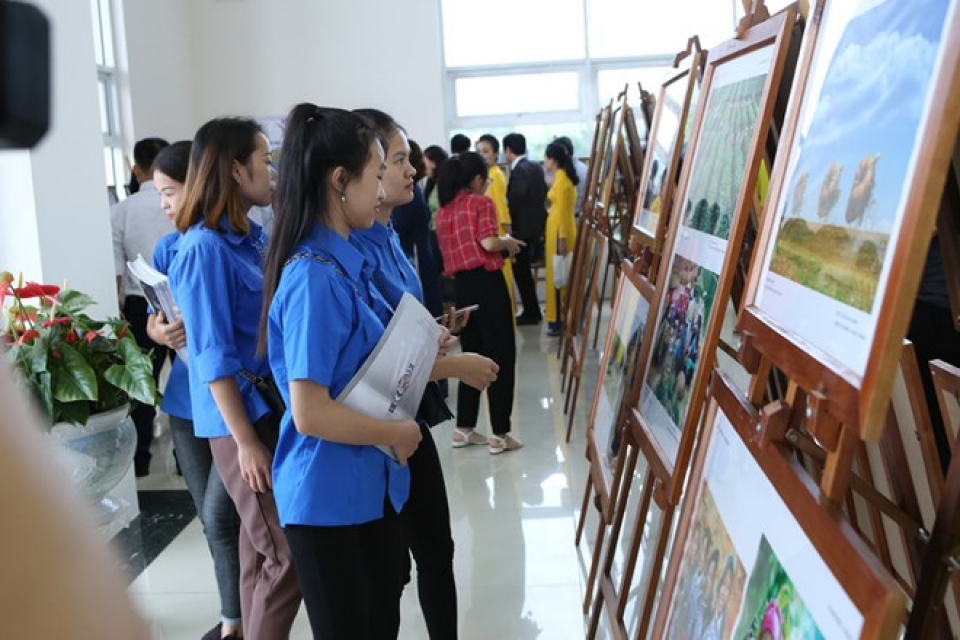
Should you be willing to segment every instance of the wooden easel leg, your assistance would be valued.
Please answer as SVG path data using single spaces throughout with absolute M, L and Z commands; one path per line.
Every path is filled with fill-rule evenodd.
M 593 492 L 593 486 L 592 475 L 588 474 L 586 485 L 581 506 L 581 513 L 578 521 L 575 538 L 575 546 L 579 546 L 580 544 L 585 524 L 587 511 L 589 507 L 589 499 Z
M 567 378 L 566 384 L 563 413 L 567 415 L 570 411 L 571 392 L 574 380 L 579 374 L 575 366 L 571 366 L 571 369 Z
M 821 480 L 821 488 L 829 499 L 836 504 L 841 504 L 848 491 L 853 458 L 859 443 L 856 433 L 850 428 L 843 426 L 839 436 L 839 441 L 835 450 L 827 453 L 823 476 Z
M 647 631 L 653 619 L 654 608 L 658 593 L 657 587 L 666 555 L 666 551 L 670 536 L 673 517 L 674 507 L 670 506 L 664 512 L 654 558 L 645 596 L 644 603 L 637 630 L 636 639 L 641 640 L 647 636 Z
M 579 375 L 573 380 L 573 391 L 571 397 L 571 406 L 568 415 L 568 421 L 566 433 L 566 438 L 565 442 L 569 443 L 571 438 L 578 395 L 579 395 L 580 379 Z
M 648 471 L 630 540 L 630 549 L 623 568 L 621 580 L 619 587 L 616 611 L 616 619 L 622 622 L 630 589 L 643 540 L 643 533 L 657 481 L 652 471 Z M 615 555 L 610 553 L 611 568 Z
M 582 606 L 584 615 L 588 613 L 593 594 L 601 559 L 604 538 L 603 534 L 606 522 L 600 513 L 598 524 L 595 544 L 591 560 L 591 564 L 587 579 L 585 594 Z
M 600 324 L 607 280 L 610 269 L 610 263 L 608 262 L 603 271 L 603 276 L 600 288 L 598 292 L 597 301 L 597 307 L 596 311 L 597 315 L 594 325 L 593 349 L 596 350 L 597 348 L 600 330 Z

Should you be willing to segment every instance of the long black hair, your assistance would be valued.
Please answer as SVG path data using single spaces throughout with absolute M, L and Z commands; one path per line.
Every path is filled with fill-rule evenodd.
M 559 168 L 563 170 L 571 181 L 576 186 L 579 182 L 579 180 L 573 160 L 570 155 L 566 145 L 556 139 L 547 146 L 545 153 L 546 157 L 554 160 L 557 164 Z
M 488 167 L 482 156 L 475 152 L 466 152 L 459 155 L 452 157 L 446 161 L 440 171 L 438 178 L 438 187 L 440 206 L 445 206 L 454 199 L 457 194 L 462 190 L 469 187 L 470 183 L 479 175 L 486 181 L 488 174 Z
M 316 221 L 325 222 L 329 219 L 328 202 L 328 175 L 338 167 L 343 167 L 350 178 L 360 177 L 370 156 L 370 146 L 376 138 L 373 126 L 365 117 L 342 109 L 321 107 L 308 103 L 303 103 L 294 107 L 287 117 L 278 170 L 277 206 L 271 239 L 264 263 L 263 304 L 260 321 L 259 349 L 262 354 L 266 347 L 266 331 L 269 308 L 278 286 L 283 267 L 293 250 L 309 236 Z

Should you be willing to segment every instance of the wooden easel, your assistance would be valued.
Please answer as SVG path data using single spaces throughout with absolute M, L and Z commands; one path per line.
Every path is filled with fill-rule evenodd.
M 603 533 L 606 526 L 613 522 L 615 506 L 623 482 L 629 491 L 637 461 L 638 449 L 625 441 L 624 416 L 629 394 L 621 392 L 627 382 L 642 374 L 638 370 L 644 345 L 648 339 L 651 317 L 655 315 L 653 307 L 656 298 L 653 284 L 637 271 L 637 264 L 624 261 L 621 270 L 621 277 L 614 301 L 611 322 L 599 368 L 597 384 L 587 428 L 587 457 L 590 462 L 590 469 L 585 488 L 574 543 L 579 546 L 589 510 L 590 498 L 595 497 L 599 512 L 596 539 L 588 575 L 583 611 L 588 611 L 593 595 L 603 547 Z M 621 364 L 613 375 L 621 375 L 618 398 L 609 398 L 606 384 L 616 341 L 620 341 Z M 619 334 L 635 323 L 640 324 L 636 332 L 637 344 L 633 344 L 633 335 L 623 344 Z M 628 298 L 636 302 L 636 308 L 632 313 L 625 303 Z M 610 465 L 611 458 L 615 458 L 616 468 L 612 469 Z
M 885 290 L 876 292 L 875 303 L 879 309 L 866 364 L 860 373 L 783 325 L 763 309 L 766 303 L 756 304 L 768 275 L 768 255 L 776 249 L 782 222 L 778 215 L 767 214 L 757 240 L 760 250 L 746 292 L 747 303 L 738 323 L 743 339 L 741 362 L 749 372 L 756 375 L 750 393 L 751 401 L 759 403 L 767 373 L 773 365 L 807 394 L 806 406 L 791 409 L 806 413 L 807 430 L 825 449 L 827 457 L 821 486 L 827 496 L 839 503 L 846 495 L 853 456 L 859 439 L 876 440 L 880 437 L 898 360 L 899 342 L 905 334 L 911 308 L 901 301 L 913 300 L 948 165 L 944 160 L 952 150 L 960 120 L 960 83 L 952 74 L 942 72 L 933 79 L 933 94 L 924 128 L 919 132 L 918 143 L 923 150 L 917 157 L 910 184 L 905 185 L 906 212 L 898 235 L 891 238 L 894 250 L 886 250 L 890 266 Z M 797 135 L 798 112 L 809 81 L 815 46 L 807 46 L 796 84 L 798 94 L 785 124 L 782 141 L 791 148 Z M 787 171 L 792 162 L 787 159 L 777 163 L 771 183 L 771 205 L 777 205 L 777 214 L 785 211 Z M 816 43 L 826 5 L 820 0 L 812 13 L 807 38 Z M 945 66 L 953 69 L 960 56 L 957 46 L 944 48 Z
M 608 238 L 597 230 L 592 230 L 585 246 L 581 270 L 581 282 L 580 309 L 574 313 L 578 326 L 571 328 L 571 336 L 565 345 L 563 359 L 569 363 L 566 378 L 564 410 L 568 418 L 567 423 L 566 442 L 570 442 L 580 385 L 586 356 L 588 335 L 595 321 L 599 323 L 599 313 L 594 313 L 595 302 L 598 296 L 600 273 L 608 261 Z
M 607 139 L 610 134 L 610 124 L 612 112 L 612 100 L 597 116 L 594 137 L 588 169 L 588 178 L 584 190 L 578 233 L 571 266 L 569 294 L 561 311 L 563 323 L 558 343 L 558 356 L 561 360 L 561 372 L 562 386 L 566 384 L 566 377 L 570 355 L 569 344 L 579 326 L 579 314 L 581 310 L 581 301 L 584 294 L 583 281 L 583 257 L 587 240 L 591 237 L 589 232 L 597 227 L 597 192 L 600 182 L 602 158 L 607 146 Z
M 656 541 L 647 553 L 652 554 L 641 607 L 637 637 L 644 637 L 653 618 L 657 581 L 665 556 L 673 519 L 683 489 L 695 440 L 723 317 L 723 307 L 729 295 L 766 138 L 772 109 L 796 15 L 795 9 L 789 9 L 711 50 L 707 59 L 702 98 L 675 202 L 674 200 L 666 244 L 672 255 L 667 267 L 661 269 L 657 284 L 658 304 L 655 338 L 644 345 L 645 374 L 634 381 L 627 442 L 638 446 L 649 468 L 630 540 L 630 553 L 617 586 L 611 574 L 618 537 L 626 511 L 626 491 L 621 489 L 600 580 L 601 587 L 592 609 L 588 638 L 596 634 L 602 609 L 606 606 L 615 638 L 624 627 L 623 615 L 649 511 L 654 500 L 662 512 L 661 527 L 650 537 Z M 699 352 L 701 361 L 696 364 L 687 393 L 691 399 L 677 426 L 678 438 L 670 451 L 663 438 L 675 435 L 674 427 L 642 409 L 653 395 L 654 384 L 647 385 L 660 344 L 671 329 L 667 312 L 673 312 L 667 301 L 672 290 L 691 285 L 693 280 L 683 281 L 691 263 L 696 274 L 702 274 L 704 268 L 678 254 L 678 236 L 695 226 L 686 206 L 691 181 L 697 180 L 707 162 L 697 155 L 718 148 L 705 142 L 723 121 L 720 114 L 729 110 L 726 100 L 738 100 L 752 107 L 751 99 L 723 91 L 714 103 L 710 87 L 719 67 L 748 55 L 769 65 L 757 102 L 756 120 L 749 124 L 749 149 L 745 155 L 742 176 L 714 292 L 711 310 L 704 301 L 702 326 L 706 326 Z M 662 379 L 671 372 L 664 363 L 659 370 Z M 709 282 L 697 275 L 697 287 Z M 731 83 L 735 90 L 750 86 Z M 710 238 L 717 237 L 715 224 Z
M 944 596 L 952 578 L 955 582 L 957 569 L 960 565 L 960 459 L 955 450 L 948 470 L 944 492 L 940 500 L 934 527 L 924 560 L 919 582 L 905 636 L 906 640 L 922 640 L 933 637 L 937 630 L 938 619 L 943 615 Z M 939 361 L 930 363 L 937 389 L 942 418 L 950 433 L 960 433 L 960 369 Z
M 713 607 L 708 603 L 698 601 L 690 588 L 691 572 L 695 570 L 696 544 L 708 544 L 693 534 L 702 527 L 711 526 L 711 546 L 730 544 L 733 550 L 727 561 L 750 576 L 741 583 L 738 600 L 734 586 L 727 589 L 729 599 L 710 615 L 723 621 L 724 637 L 741 637 L 751 623 L 763 615 L 766 597 L 751 591 L 757 577 L 760 585 L 765 575 L 759 555 L 753 557 L 743 543 L 756 535 L 770 554 L 762 556 L 779 561 L 776 554 L 788 552 L 817 562 L 816 572 L 796 581 L 797 572 L 784 569 L 792 587 L 790 605 L 824 588 L 831 595 L 817 606 L 817 613 L 807 613 L 816 623 L 836 626 L 821 633 L 826 637 L 894 638 L 898 634 L 906 604 L 903 593 L 837 509 L 825 508 L 820 493 L 784 443 L 764 438 L 766 429 L 783 427 L 781 413 L 759 413 L 719 370 L 714 370 L 704 427 L 678 527 L 652 637 L 673 637 L 671 631 L 694 615 L 687 607 Z M 762 496 L 763 515 L 742 524 L 733 532 L 723 514 L 724 496 L 715 492 L 739 490 L 742 495 L 726 499 L 725 504 L 742 504 L 746 495 Z M 725 472 L 711 460 L 715 449 L 723 453 L 723 459 L 733 466 Z M 705 577 L 704 593 L 717 593 L 716 574 Z M 849 599 L 854 611 L 834 606 L 836 594 Z M 707 520 L 702 513 L 710 506 L 721 512 L 717 519 Z M 746 570 L 746 562 L 756 558 L 752 571 Z M 731 611 L 740 613 L 736 619 L 727 618 Z
M 634 212 L 631 239 L 631 251 L 638 256 L 645 254 L 644 262 L 648 265 L 648 276 L 655 279 L 662 256 L 663 247 L 679 171 L 681 157 L 687 141 L 688 119 L 692 121 L 695 94 L 701 81 L 707 52 L 701 49 L 698 36 L 688 39 L 687 48 L 676 55 L 673 66 L 679 71 L 664 82 L 660 89 L 643 165 L 639 173 L 640 178 L 638 195 Z M 676 131 L 667 131 L 666 121 L 676 121 Z

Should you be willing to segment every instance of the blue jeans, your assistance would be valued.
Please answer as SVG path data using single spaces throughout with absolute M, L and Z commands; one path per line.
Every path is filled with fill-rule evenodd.
M 195 505 L 213 559 L 215 575 L 221 600 L 221 616 L 225 622 L 239 622 L 241 618 L 241 605 L 239 591 L 239 531 L 240 521 L 235 507 L 214 464 L 208 439 L 195 436 L 192 421 L 170 415 L 170 429 L 179 467 Z

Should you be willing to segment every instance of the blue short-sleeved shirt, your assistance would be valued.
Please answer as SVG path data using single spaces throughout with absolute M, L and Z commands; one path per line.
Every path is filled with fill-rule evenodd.
M 335 399 L 362 365 L 384 332 L 384 320 L 390 316 L 390 308 L 364 276 L 364 257 L 355 247 L 328 227 L 318 224 L 304 243 L 295 249 L 294 254 L 308 253 L 322 257 L 334 266 L 307 257 L 293 260 L 285 266 L 269 312 L 268 337 L 270 366 L 289 407 L 289 383 L 298 380 L 309 380 L 326 387 Z M 273 466 L 274 493 L 282 525 L 334 526 L 360 524 L 382 518 L 385 495 L 398 513 L 409 495 L 409 471 L 373 446 L 345 445 L 298 433 L 289 410 L 284 414 Z
M 423 290 L 418 274 L 400 246 L 399 237 L 391 225 L 384 225 L 376 221 L 370 229 L 351 231 L 350 242 L 362 252 L 371 268 L 370 277 L 379 290 L 390 304 L 394 306 L 398 305 L 403 293 L 408 292 L 423 304 Z
M 200 437 L 220 437 L 231 435 L 209 389 L 210 382 L 230 376 L 236 377 L 247 414 L 253 422 L 269 412 L 268 406 L 252 384 L 238 375 L 243 368 L 258 377 L 270 371 L 266 359 L 256 356 L 259 318 L 262 307 L 263 274 L 262 269 L 263 253 L 266 239 L 259 225 L 251 222 L 249 234 L 239 235 L 230 228 L 224 215 L 218 230 L 212 230 L 199 223 L 190 228 L 179 241 L 179 246 L 168 272 L 173 295 L 179 306 L 185 323 L 189 361 L 189 379 L 195 434 Z
M 171 368 L 160 406 L 161 410 L 169 415 L 188 420 L 192 419 L 190 396 L 189 374 L 186 366 L 180 358 L 174 353 Z M 153 256 L 153 266 L 163 274 L 167 274 L 171 263 L 176 255 L 181 234 L 176 231 L 161 238 L 156 245 Z

